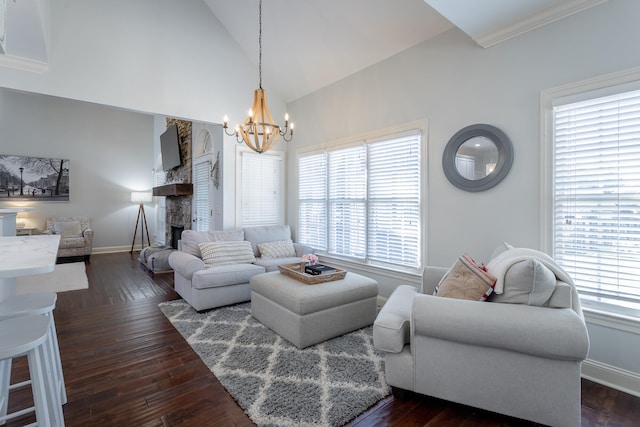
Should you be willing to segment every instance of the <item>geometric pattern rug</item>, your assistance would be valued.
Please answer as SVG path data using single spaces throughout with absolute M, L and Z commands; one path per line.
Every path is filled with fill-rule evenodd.
M 373 348 L 372 330 L 370 326 L 301 350 L 297 348 L 252 317 L 250 302 L 214 309 L 199 313 L 182 300 L 159 303 L 160 309 L 187 341 L 249 417 L 259 426 L 341 426 L 389 394 L 390 390 L 385 380 L 383 355 Z

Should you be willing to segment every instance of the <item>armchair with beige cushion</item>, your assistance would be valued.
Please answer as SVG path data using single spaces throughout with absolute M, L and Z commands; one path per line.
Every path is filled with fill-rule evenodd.
M 92 249 L 93 231 L 90 226 L 90 222 L 89 217 L 83 216 L 77 216 L 73 217 L 48 217 L 46 220 L 46 229 L 42 234 L 59 234 L 61 237 L 57 258 L 83 256 L 85 260 L 89 260 Z
M 374 324 L 374 346 L 385 353 L 385 369 L 388 384 L 396 391 L 407 390 L 515 417 L 555 426 L 579 426 L 581 422 L 581 363 L 586 357 L 589 347 L 588 333 L 576 289 L 570 277 L 545 254 L 528 249 L 509 249 L 499 255 L 487 265 L 486 272 L 493 277 L 498 291 L 486 298 L 487 289 L 481 284 L 473 297 L 459 290 L 484 272 L 455 269 L 458 262 L 451 268 L 426 267 L 423 277 L 423 290 L 403 284 L 395 290 L 381 310 Z M 449 297 L 434 295 L 435 286 L 445 287 Z

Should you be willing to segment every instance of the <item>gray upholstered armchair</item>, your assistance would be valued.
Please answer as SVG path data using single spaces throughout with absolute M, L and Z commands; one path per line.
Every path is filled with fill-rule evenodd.
M 61 238 L 57 257 L 70 257 L 83 256 L 85 260 L 89 260 L 91 254 L 92 248 L 93 231 L 90 227 L 89 217 L 83 216 L 78 216 L 74 217 L 48 217 L 46 220 L 46 229 L 43 234 L 60 234 Z
M 424 270 L 422 291 L 407 285 L 398 286 L 381 310 L 374 324 L 374 346 L 385 353 L 385 369 L 388 384 L 396 391 L 407 390 L 553 426 L 581 426 L 581 363 L 586 357 L 589 346 L 587 329 L 575 287 L 552 275 L 543 275 L 538 260 L 512 257 L 511 263 L 502 263 L 506 272 L 503 279 L 504 292 L 486 302 L 433 296 L 434 288 L 447 272 L 447 268 L 428 267 Z M 546 287 L 544 297 L 531 295 Z

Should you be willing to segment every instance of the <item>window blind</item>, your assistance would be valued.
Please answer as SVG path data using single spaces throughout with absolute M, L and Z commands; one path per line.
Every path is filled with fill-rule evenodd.
M 264 153 L 260 154 L 246 151 L 241 153 L 241 222 L 244 227 L 251 226 L 274 225 L 282 224 L 283 219 L 281 191 L 282 183 L 282 155 L 278 154 Z
M 157 206 L 156 211 L 156 233 L 155 241 L 159 244 L 163 245 L 166 244 L 166 197 L 162 196 L 155 197 Z M 166 184 L 166 172 L 159 170 L 155 172 L 155 182 L 156 186 L 160 186 Z
M 326 201 L 327 197 L 327 154 L 323 152 L 299 158 L 298 165 L 298 240 L 312 247 L 318 251 L 327 251 L 327 246 L 328 214 Z
M 418 266 L 420 258 L 420 148 L 419 139 L 414 135 L 369 144 L 368 191 L 368 257 L 373 260 L 403 265 Z
M 640 309 L 640 283 L 637 276 L 640 271 L 640 90 L 563 105 L 554 107 L 554 256 L 574 279 L 581 294 L 587 301 L 610 304 L 626 308 Z
M 421 202 L 421 133 L 417 130 L 366 141 L 354 146 L 332 148 L 325 151 L 301 155 L 298 160 L 298 240 L 333 255 L 354 258 L 366 263 L 387 264 L 411 268 L 420 268 L 422 243 L 420 218 Z
M 209 227 L 211 214 L 210 201 L 210 170 L 211 164 L 208 160 L 204 162 L 196 163 L 194 166 L 194 192 L 193 196 L 194 216 L 194 223 L 196 231 L 208 231 Z
M 328 152 L 328 165 L 329 207 L 330 211 L 329 232 L 329 253 L 365 259 L 366 253 L 366 181 L 367 167 L 365 145 Z

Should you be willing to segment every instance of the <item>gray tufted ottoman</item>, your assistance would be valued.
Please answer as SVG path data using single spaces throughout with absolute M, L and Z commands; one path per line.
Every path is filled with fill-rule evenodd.
M 277 272 L 270 272 L 252 277 L 250 281 L 251 291 L 251 313 L 256 319 L 299 348 L 303 348 L 369 325 L 374 322 L 376 315 L 376 300 L 379 286 L 375 280 L 350 272 L 341 280 L 311 285 L 306 284 Z

